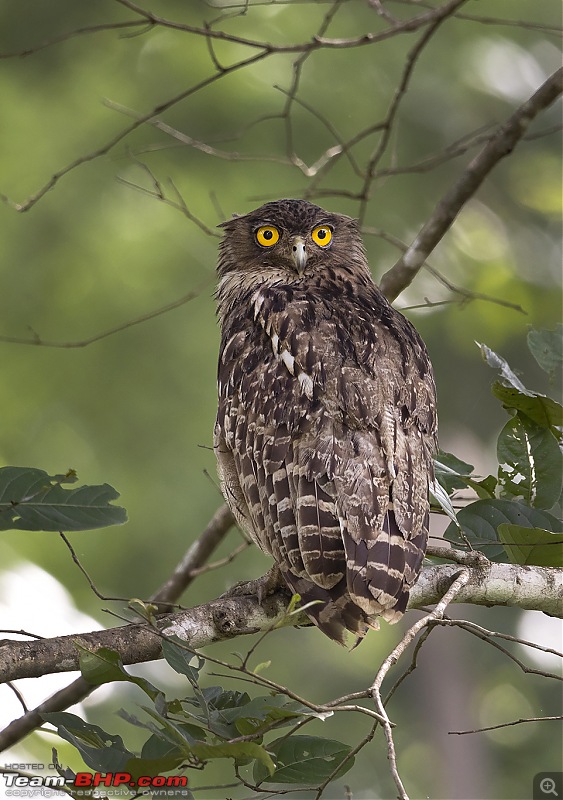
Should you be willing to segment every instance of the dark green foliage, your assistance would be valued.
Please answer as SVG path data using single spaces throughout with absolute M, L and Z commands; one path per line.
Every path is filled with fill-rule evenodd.
M 557 370 L 561 370 L 563 363 L 563 324 L 558 324 L 555 330 L 537 330 L 531 329 L 528 334 L 527 339 L 528 346 L 532 354 L 541 368 L 545 371 L 553 378 Z
M 472 468 L 449 454 L 440 453 L 437 458 L 436 476 L 441 485 L 450 492 L 463 487 L 473 488 L 480 499 L 461 509 L 457 515 L 458 526 L 453 521 L 446 530 L 445 538 L 461 547 L 471 546 L 484 552 L 490 560 L 563 567 L 562 537 L 553 535 L 561 532 L 560 509 L 563 473 L 562 439 L 563 407 L 553 399 L 527 389 L 505 360 L 485 345 L 479 345 L 487 365 L 499 370 L 501 378 L 493 384 L 492 391 L 511 416 L 499 435 L 497 442 L 498 478 L 491 476 L 479 481 L 469 474 Z M 528 335 L 528 345 L 541 366 L 553 374 L 561 364 L 559 331 L 531 331 Z
M 257 762 L 254 769 L 254 780 L 258 783 L 266 782 L 283 784 L 287 783 L 294 784 L 321 783 L 334 773 L 335 778 L 344 774 L 353 766 L 354 758 L 345 761 L 352 747 L 336 741 L 310 736 L 296 735 L 289 737 L 282 737 L 271 743 L 269 749 L 274 755 L 277 765 L 273 774 L 268 776 L 261 764 Z M 342 762 L 342 769 L 337 768 Z
M 558 520 L 547 512 L 532 508 L 522 503 L 506 500 L 492 499 L 475 501 L 458 512 L 457 517 L 462 533 L 474 549 L 481 550 L 490 560 L 504 562 L 508 560 L 507 553 L 498 536 L 498 529 L 499 525 L 508 523 L 532 529 L 537 527 L 546 528 L 559 526 Z M 452 522 L 445 533 L 445 538 L 459 546 L 463 546 L 463 540 L 456 525 Z
M 201 687 L 199 680 L 205 660 L 169 639 L 163 645 L 164 656 L 174 670 L 188 678 L 192 693 L 180 699 L 169 700 L 148 681 L 128 674 L 116 652 L 104 648 L 94 653 L 80 649 L 81 674 L 88 682 L 96 684 L 115 681 L 127 681 L 135 684 L 152 700 L 152 705 L 140 706 L 150 720 L 142 720 L 122 710 L 118 715 L 135 727 L 147 730 L 150 734 L 138 756 L 127 749 L 122 739 L 69 713 L 44 714 L 45 720 L 55 725 L 60 736 L 78 749 L 84 761 L 91 769 L 103 772 L 128 771 L 134 777 L 143 774 L 155 775 L 187 766 L 202 768 L 209 759 L 231 759 L 238 767 L 253 764 L 255 782 L 313 784 L 327 779 L 333 773 L 340 776 L 353 766 L 353 757 L 343 763 L 351 748 L 337 741 L 313 736 L 296 736 L 291 732 L 268 744 L 263 738 L 272 731 L 310 718 L 326 716 L 280 694 L 273 693 L 252 698 L 247 692 L 225 690 L 219 686 Z
M 511 562 L 517 564 L 533 564 L 541 566 L 558 567 L 563 567 L 563 536 L 548 530 L 503 523 L 497 527 L 499 537 L 505 548 Z
M 44 470 L 22 467 L 2 467 L 0 471 L 0 530 L 12 529 L 38 531 L 79 531 L 121 524 L 127 521 L 126 509 L 110 504 L 120 496 L 115 489 L 107 484 L 96 486 L 84 486 L 71 489 L 64 488 L 63 484 L 76 482 L 76 474 L 71 470 L 67 474 L 50 476 Z

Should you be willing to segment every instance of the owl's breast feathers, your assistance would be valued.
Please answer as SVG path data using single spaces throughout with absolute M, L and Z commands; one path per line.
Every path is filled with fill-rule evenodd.
M 420 571 L 428 534 L 428 494 L 436 432 L 434 380 L 425 347 L 412 325 L 389 305 L 369 278 L 353 278 L 345 267 L 300 284 L 257 285 L 247 291 L 224 317 L 218 377 L 219 401 L 215 445 L 224 493 L 240 525 L 263 550 L 273 556 L 290 588 L 301 595 L 303 603 L 320 600 L 307 611 L 315 623 L 330 637 L 343 642 L 346 628 L 361 637 L 380 615 L 394 623 L 406 609 L 408 594 Z

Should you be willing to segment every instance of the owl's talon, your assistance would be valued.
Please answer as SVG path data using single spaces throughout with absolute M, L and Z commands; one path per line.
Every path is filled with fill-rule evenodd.
M 244 596 L 250 596 L 257 597 L 259 605 L 262 605 L 266 598 L 280 588 L 288 589 L 284 581 L 280 571 L 275 564 L 266 574 L 259 578 L 249 581 L 240 582 L 231 587 L 228 591 L 221 595 L 221 598 Z

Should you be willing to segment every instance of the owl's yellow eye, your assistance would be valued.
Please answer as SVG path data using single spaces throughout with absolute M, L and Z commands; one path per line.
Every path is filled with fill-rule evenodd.
M 276 244 L 279 239 L 280 234 L 276 227 L 267 225 L 268 226 L 259 227 L 255 234 L 257 242 L 264 247 L 270 247 Z
M 325 247 L 331 242 L 332 238 L 332 231 L 330 227 L 326 225 L 317 226 L 312 232 L 311 236 L 313 240 L 317 245 L 321 247 Z

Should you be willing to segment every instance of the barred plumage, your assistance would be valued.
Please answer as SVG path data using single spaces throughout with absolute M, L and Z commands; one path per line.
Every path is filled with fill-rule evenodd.
M 299 200 L 281 200 L 225 223 L 219 259 L 218 312 L 222 333 L 218 373 L 219 399 L 214 443 L 223 493 L 241 527 L 262 550 L 272 555 L 290 589 L 300 594 L 303 603 L 320 600 L 306 612 L 325 634 L 343 643 L 346 629 L 362 637 L 379 615 L 393 623 L 405 612 L 409 591 L 420 571 L 428 534 L 428 489 L 432 474 L 432 454 L 436 444 L 436 403 L 433 376 L 425 346 L 410 322 L 390 306 L 372 280 L 356 221 Z

